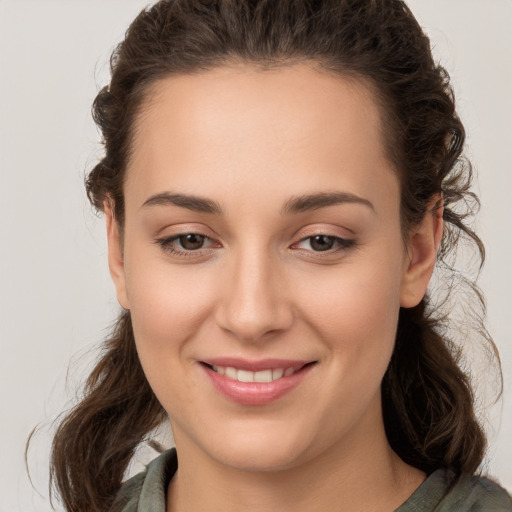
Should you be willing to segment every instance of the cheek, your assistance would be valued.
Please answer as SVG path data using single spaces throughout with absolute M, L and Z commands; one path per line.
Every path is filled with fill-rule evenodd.
M 163 357 L 175 358 L 181 347 L 197 330 L 209 313 L 209 308 L 213 302 L 211 295 L 214 286 L 209 281 L 214 277 L 211 272 L 199 272 L 190 265 L 170 265 L 165 256 L 149 259 L 133 250 L 125 262 L 126 272 L 126 284 L 136 342 L 141 360 L 152 358 L 156 361 Z
M 157 397 L 167 411 L 179 411 L 182 403 L 186 403 L 197 394 L 195 387 L 198 383 L 185 377 L 189 368 L 191 344 L 208 315 L 208 306 L 211 302 L 206 292 L 211 288 L 203 280 L 199 281 L 197 274 L 191 271 L 186 272 L 173 270 L 169 265 L 148 265 L 147 267 L 135 269 L 128 280 L 127 286 L 131 295 L 130 300 L 132 322 L 138 356 L 147 379 Z
M 373 357 L 386 359 L 391 353 L 394 343 L 399 310 L 401 272 L 399 264 L 383 255 L 378 260 L 359 263 L 352 265 L 341 266 L 334 271 L 315 275 L 314 282 L 301 281 L 302 285 L 296 292 L 301 298 L 302 314 L 328 344 L 333 351 L 343 353 L 345 361 L 348 354 L 355 357 L 363 356 L 367 361 Z

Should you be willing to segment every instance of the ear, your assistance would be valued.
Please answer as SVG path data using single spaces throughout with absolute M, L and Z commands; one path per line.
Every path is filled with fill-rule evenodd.
M 108 248 L 108 260 L 110 273 L 116 289 L 117 299 L 119 303 L 125 310 L 129 310 L 129 304 L 126 291 L 126 285 L 121 237 L 118 223 L 115 218 L 113 205 L 112 201 L 105 201 L 104 205 L 104 209 L 106 221 Z
M 405 308 L 417 306 L 424 296 L 435 266 L 438 249 L 443 235 L 443 202 L 441 196 L 437 196 L 430 203 L 423 220 L 411 230 L 407 251 L 408 255 L 406 259 L 401 287 L 400 300 L 400 305 Z

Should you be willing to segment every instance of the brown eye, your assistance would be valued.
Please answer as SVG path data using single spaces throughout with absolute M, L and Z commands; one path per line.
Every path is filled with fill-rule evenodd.
M 187 250 L 196 250 L 202 248 L 205 240 L 205 236 L 199 234 L 193 233 L 188 233 L 190 234 L 181 235 L 178 239 L 181 246 L 182 247 Z
M 341 253 L 350 249 L 356 246 L 356 240 L 343 238 L 336 236 L 319 233 L 319 234 L 314 235 L 303 238 L 299 243 L 294 246 L 294 248 L 304 250 L 312 254 L 316 253 L 317 257 L 321 256 L 326 257 Z
M 334 245 L 335 241 L 335 237 L 323 235 L 318 235 L 309 238 L 311 248 L 316 251 L 326 251 L 331 249 Z
M 200 233 L 188 232 L 169 237 L 156 239 L 155 242 L 160 246 L 162 250 L 170 254 L 174 257 L 180 258 L 193 257 L 195 258 L 204 255 L 214 249 L 222 247 L 208 236 Z

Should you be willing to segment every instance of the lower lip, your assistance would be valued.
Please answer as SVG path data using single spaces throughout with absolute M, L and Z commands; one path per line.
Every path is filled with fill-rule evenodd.
M 289 376 L 265 383 L 247 382 L 242 382 L 228 378 L 205 365 L 200 364 L 212 384 L 218 391 L 231 400 L 244 405 L 266 405 L 280 398 L 297 387 L 316 364 L 309 364 Z

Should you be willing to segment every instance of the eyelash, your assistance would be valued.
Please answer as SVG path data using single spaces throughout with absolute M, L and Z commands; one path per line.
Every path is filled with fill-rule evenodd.
M 182 257 L 193 257 L 212 249 L 205 248 L 207 249 L 200 248 L 195 250 L 178 249 L 171 245 L 182 237 L 189 235 L 197 235 L 202 237 L 206 240 L 212 240 L 209 236 L 199 232 L 187 232 L 167 237 L 154 240 L 164 251 L 170 253 L 175 256 Z M 300 249 L 314 254 L 318 257 L 325 257 L 354 248 L 357 244 L 355 239 L 348 239 L 332 235 L 329 235 L 321 233 L 316 233 L 303 238 L 298 242 L 295 245 L 314 238 L 322 236 L 332 240 L 334 244 L 338 244 L 338 248 L 334 249 L 333 248 L 323 251 L 317 251 L 304 249 Z
M 176 256 L 183 257 L 193 257 L 200 253 L 204 254 L 205 249 L 201 248 L 196 250 L 177 249 L 172 246 L 172 243 L 176 241 L 180 238 L 189 235 L 197 235 L 202 237 L 206 240 L 211 240 L 211 238 L 204 234 L 199 232 L 186 232 L 184 233 L 180 233 L 171 237 L 168 237 L 155 240 L 155 242 L 159 244 L 164 251 Z

